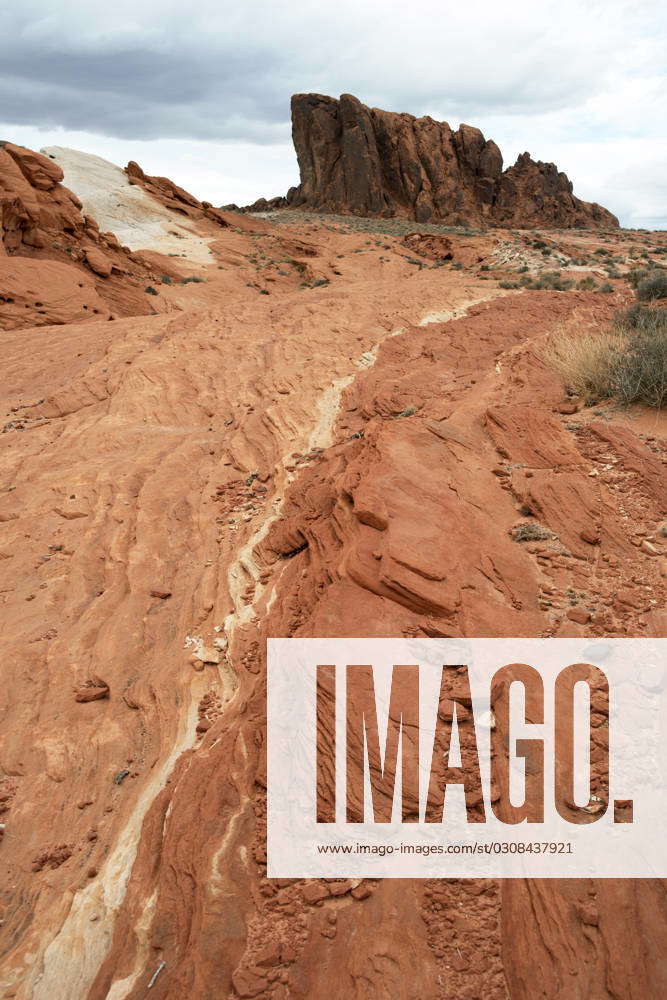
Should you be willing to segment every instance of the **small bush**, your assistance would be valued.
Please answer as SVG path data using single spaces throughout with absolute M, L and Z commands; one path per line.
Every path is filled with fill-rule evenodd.
M 641 301 L 650 301 L 667 297 L 667 272 L 656 269 L 643 278 L 638 282 L 636 290 L 637 298 Z
M 536 522 L 529 522 L 516 525 L 511 531 L 511 535 L 514 541 L 519 542 L 548 540 L 555 537 L 553 532 Z
M 574 281 L 569 279 L 563 279 L 560 271 L 546 271 L 534 279 L 527 276 L 522 277 L 522 284 L 529 288 L 537 290 L 566 291 L 571 289 L 574 285 Z
M 603 293 L 613 293 L 614 289 L 613 285 L 608 281 L 604 281 L 599 287 L 599 291 Z
M 633 268 L 626 273 L 626 278 L 630 285 L 636 289 L 639 283 L 651 274 L 650 270 L 646 268 Z
M 590 402 L 615 396 L 624 406 L 639 402 L 657 408 L 662 407 L 667 399 L 667 310 L 638 304 L 616 318 L 614 325 L 607 330 L 597 329 L 587 332 L 572 328 L 562 330 L 548 342 L 543 354 L 544 360 L 560 374 L 568 390 L 582 396 Z
M 160 277 L 160 281 L 164 284 L 171 285 L 172 283 L 172 279 L 170 276 L 166 275 L 161 275 Z
M 189 283 L 203 283 L 206 279 L 199 276 L 193 275 L 195 276 L 189 276 L 181 279 L 181 284 L 185 285 Z

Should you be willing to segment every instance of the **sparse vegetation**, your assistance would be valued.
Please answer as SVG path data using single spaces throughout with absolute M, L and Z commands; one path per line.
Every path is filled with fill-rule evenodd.
M 549 341 L 543 355 L 546 362 L 560 374 L 568 390 L 582 397 L 592 404 L 602 399 L 615 398 L 624 406 L 639 402 L 657 408 L 662 407 L 667 399 L 667 309 L 637 305 L 618 316 L 611 328 L 586 331 L 576 328 L 563 329 Z
M 636 292 L 637 296 L 640 301 L 651 301 L 663 298 L 667 298 L 667 271 L 656 269 L 651 271 L 639 281 L 636 287 Z
M 511 530 L 511 534 L 514 541 L 518 542 L 537 541 L 549 540 L 555 537 L 553 532 L 536 522 L 528 522 L 517 525 Z

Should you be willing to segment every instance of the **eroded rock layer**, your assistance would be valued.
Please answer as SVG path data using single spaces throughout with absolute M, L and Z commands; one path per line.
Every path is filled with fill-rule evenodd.
M 0 328 L 9 329 L 53 323 L 81 322 L 120 316 L 149 314 L 165 309 L 157 292 L 149 298 L 144 289 L 156 276 L 149 262 L 122 246 L 113 232 L 102 232 L 94 217 L 83 213 L 81 200 L 63 184 L 63 172 L 60 166 L 47 156 L 4 141 L 0 146 Z
M 196 233 L 210 239 L 210 264 L 161 257 L 187 278 L 162 287 L 169 314 L 1 330 L 0 433 L 0 997 L 16 1000 L 205 1000 L 255 997 L 264 1000 L 661 1000 L 665 995 L 666 892 L 661 880 L 270 880 L 266 876 L 265 641 L 268 636 L 622 636 L 666 633 L 665 415 L 568 398 L 542 356 L 544 338 L 567 323 L 598 329 L 632 298 L 620 277 L 611 292 L 506 289 L 496 279 L 509 260 L 538 274 L 547 264 L 524 235 L 391 235 L 330 224 L 275 225 L 246 216 L 212 233 L 210 220 L 188 217 Z M 574 233 L 567 237 L 593 268 L 600 247 L 623 259 L 640 251 L 639 235 Z
M 552 164 L 532 160 L 528 153 L 520 155 L 515 165 L 504 171 L 501 151 L 493 140 L 486 140 L 479 129 L 463 124 L 456 132 L 445 122 L 366 107 L 353 95 L 343 94 L 339 100 L 316 94 L 297 94 L 292 97 L 292 130 L 302 183 L 288 194 L 289 203 L 296 207 L 361 215 L 411 218 L 421 222 L 485 223 L 511 227 L 606 228 L 619 226 L 616 217 L 598 204 L 584 202 L 574 196 L 572 182 Z

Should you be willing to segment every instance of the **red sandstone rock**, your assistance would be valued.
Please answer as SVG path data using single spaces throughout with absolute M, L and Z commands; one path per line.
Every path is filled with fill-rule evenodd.
M 208 201 L 201 202 L 191 194 L 168 179 L 164 177 L 146 175 L 141 167 L 134 161 L 130 161 L 125 170 L 131 184 L 137 184 L 158 201 L 173 211 L 185 215 L 194 220 L 206 218 L 224 228 L 229 226 L 230 222 L 223 210 L 214 208 Z
M 603 228 L 618 227 L 618 219 L 600 206 L 581 201 L 573 196 L 571 181 L 552 164 L 533 161 L 527 152 L 521 155 L 514 166 L 503 172 L 502 154 L 493 140 L 486 140 L 479 129 L 463 124 L 454 132 L 447 123 L 369 108 L 347 93 L 338 100 L 316 94 L 299 94 L 292 96 L 292 131 L 302 182 L 288 193 L 288 202 L 295 207 L 360 215 L 410 218 L 422 222 L 483 223 L 514 227 L 576 227 Z
M 157 310 L 143 291 L 153 274 L 146 261 L 122 248 L 113 234 L 100 232 L 95 220 L 83 215 L 79 198 L 60 183 L 63 177 L 62 169 L 50 158 L 25 148 L 6 142 L 0 145 L 0 329 L 107 318 L 114 316 L 150 314 Z
M 536 967 L 544 1000 L 615 996 L 659 1000 L 667 994 L 664 960 L 665 886 L 657 880 L 369 880 L 363 883 L 266 879 L 265 643 L 267 636 L 406 635 L 665 635 L 666 584 L 659 559 L 629 542 L 656 538 L 664 515 L 664 414 L 610 410 L 610 418 L 574 431 L 554 412 L 564 388 L 540 358 L 541 337 L 584 313 L 608 324 L 618 304 L 587 293 L 528 292 L 504 296 L 470 271 L 413 267 L 406 245 L 387 237 L 390 250 L 365 248 L 367 235 L 270 226 L 245 216 L 236 234 L 222 227 L 205 283 L 172 288 L 184 311 L 104 322 L 0 331 L 4 364 L 0 396 L 7 426 L 0 438 L 0 630 L 6 710 L 0 733 L 0 809 L 6 830 L 1 849 L 3 990 L 17 995 L 176 1000 L 245 995 L 278 1000 L 364 997 L 535 1000 Z M 508 534 L 526 504 L 551 537 L 517 545 Z M 273 261 L 271 296 L 260 296 L 258 270 L 248 260 L 262 244 Z M 87 677 L 114 696 L 94 704 L 74 704 L 73 685 Z M 23 243 L 4 260 L 45 264 L 44 251 Z M 572 590 L 594 618 L 580 625 L 566 617 Z M 306 267 L 329 278 L 329 286 L 300 289 Z M 459 320 L 419 325 L 425 314 L 466 310 Z M 617 480 L 588 475 L 610 463 L 619 468 Z M 493 237 L 479 238 L 474 255 L 494 253 Z M 85 263 L 76 260 L 72 272 L 97 280 Z M 339 403 L 330 390 L 340 379 L 346 386 Z M 224 621 L 225 653 L 214 645 Z M 220 659 L 205 666 L 195 653 Z M 121 280 L 114 271 L 98 288 Z
M 111 264 L 105 255 L 100 251 L 94 248 L 85 250 L 85 255 L 86 261 L 90 268 L 97 274 L 103 277 L 108 277 L 111 273 L 112 268 Z

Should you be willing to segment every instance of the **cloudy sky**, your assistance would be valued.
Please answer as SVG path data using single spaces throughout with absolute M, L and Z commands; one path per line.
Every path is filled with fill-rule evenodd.
M 16 0 L 0 6 L 0 137 L 30 146 L 65 145 L 95 153 L 122 165 L 134 158 L 150 173 L 165 174 L 200 197 L 217 204 L 283 194 L 299 177 L 290 137 L 289 99 L 292 92 L 353 93 L 372 106 L 476 125 L 498 142 L 508 166 L 524 149 L 568 172 L 580 197 L 601 202 L 631 227 L 667 228 L 667 4 L 662 0 L 506 0 L 400 0 L 337 0 L 325 3 L 311 0 L 197 0 L 196 4 L 163 0 L 117 0 L 104 11 L 87 0 Z

